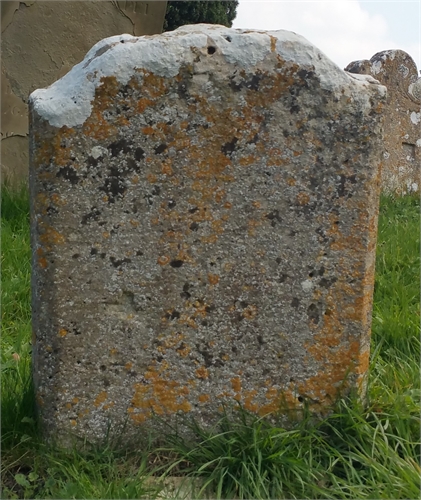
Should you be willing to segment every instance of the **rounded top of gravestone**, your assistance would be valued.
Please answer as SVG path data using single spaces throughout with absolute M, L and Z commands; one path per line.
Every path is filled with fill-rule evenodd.
M 263 71 L 276 71 L 276 62 L 291 63 L 317 74 L 321 87 L 329 91 L 339 91 L 352 83 L 366 86 L 376 81 L 371 78 L 359 78 L 355 80 L 343 71 L 324 54 L 302 36 L 289 31 L 266 31 L 234 29 L 219 25 L 195 24 L 181 27 L 174 31 L 157 35 L 136 37 L 126 34 L 111 37 L 98 42 L 87 54 L 82 62 L 72 68 L 70 72 L 46 89 L 38 89 L 31 94 L 30 101 L 33 110 L 55 127 L 71 127 L 82 125 L 90 115 L 96 88 L 102 85 L 104 77 L 114 77 L 123 86 L 134 76 L 141 78 L 140 71 L 146 71 L 161 77 L 172 78 L 178 75 L 183 67 L 193 66 L 196 72 L 210 72 L 217 78 L 227 78 L 227 67 L 232 66 L 236 69 L 248 71 L 255 67 Z
M 416 64 L 411 56 L 403 50 L 397 49 L 380 51 L 372 56 L 370 60 L 361 60 L 351 62 L 344 70 L 353 73 L 372 75 L 390 90 L 395 89 L 400 91 L 418 101 L 420 100 L 419 82 L 417 84 L 418 73 Z

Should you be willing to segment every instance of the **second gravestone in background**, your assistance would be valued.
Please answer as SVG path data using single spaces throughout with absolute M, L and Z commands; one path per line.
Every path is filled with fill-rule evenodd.
M 103 438 L 110 423 L 115 432 L 128 420 L 127 431 L 134 436 L 138 426 L 149 422 L 153 413 L 172 419 L 181 412 L 209 425 L 222 404 L 239 402 L 248 410 L 264 415 L 277 410 L 283 399 L 298 409 L 307 401 L 315 412 L 327 410 L 338 394 L 355 388 L 363 394 L 368 363 L 379 190 L 379 166 L 382 150 L 381 112 L 386 90 L 371 78 L 343 72 L 301 36 L 286 31 L 258 32 L 227 29 L 220 26 L 195 25 L 153 37 L 118 36 L 99 42 L 69 74 L 47 89 L 34 92 L 31 97 L 31 172 L 33 275 L 34 376 L 39 412 L 47 434 L 64 440 L 69 432 L 93 441 Z

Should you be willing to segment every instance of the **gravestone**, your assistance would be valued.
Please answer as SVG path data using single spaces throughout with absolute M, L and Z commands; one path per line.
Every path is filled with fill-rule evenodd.
M 421 102 L 420 98 L 417 67 L 410 55 L 401 50 L 387 50 L 376 54 L 369 60 L 352 61 L 344 70 L 354 73 L 371 75 L 388 89 L 384 123 L 384 156 L 381 182 L 383 192 L 401 195 L 419 192 L 420 187 L 421 145 Z
M 100 41 L 66 76 L 46 89 L 37 90 L 30 97 L 31 161 L 30 177 L 33 262 L 33 369 L 38 409 L 46 433 L 64 440 L 68 432 L 95 441 L 104 436 L 109 425 L 116 432 L 127 421 L 126 432 L 135 434 L 139 426 L 153 425 L 154 413 L 172 421 L 178 414 L 192 416 L 205 425 L 214 424 L 215 413 L 223 406 L 239 403 L 262 416 L 278 410 L 285 403 L 298 410 L 308 403 L 315 414 L 327 412 L 337 396 L 356 389 L 363 396 L 368 365 L 382 145 L 381 113 L 387 90 L 370 77 L 347 74 L 301 36 L 287 31 L 266 32 L 228 29 L 222 26 L 196 25 L 152 37 L 117 36 Z
M 2 0 L 0 4 L 2 41 L 1 46 L 1 151 L 1 181 L 16 185 L 28 182 L 28 112 L 27 105 L 29 94 L 37 88 L 46 87 L 62 76 L 76 64 L 81 61 L 88 50 L 96 43 L 106 37 L 123 33 L 129 33 L 133 35 L 151 35 L 162 31 L 167 1 L 72 1 L 28 0 L 23 2 Z

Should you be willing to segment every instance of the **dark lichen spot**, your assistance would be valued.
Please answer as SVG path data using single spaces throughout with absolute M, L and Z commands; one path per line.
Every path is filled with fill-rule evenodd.
M 291 302 L 291 306 L 295 308 L 299 307 L 300 301 L 298 298 L 294 297 Z
M 80 256 L 80 254 L 78 253 L 76 253 L 72 255 L 72 259 L 78 259 Z
M 279 215 L 279 210 L 276 209 L 269 213 L 265 215 L 265 219 L 266 218 L 271 221 L 271 226 L 274 227 L 276 226 L 276 221 L 280 223 L 282 222 L 282 218 Z
M 174 268 L 178 268 L 182 266 L 184 262 L 185 261 L 179 260 L 173 260 L 170 262 L 170 266 Z
M 163 143 L 158 146 L 154 148 L 155 155 L 156 154 L 160 154 L 164 152 L 167 148 L 168 147 L 167 144 Z
M 98 252 L 97 248 L 92 247 L 90 253 L 90 255 L 96 255 Z
M 238 138 L 234 137 L 233 138 L 230 142 L 225 143 L 221 148 L 221 152 L 228 156 L 232 154 L 235 151 L 236 147 L 236 143 L 238 142 Z
M 90 166 L 95 167 L 98 165 L 98 159 L 95 158 L 91 156 L 88 156 L 87 160 L 87 164 Z
M 117 156 L 120 152 L 127 153 L 130 151 L 130 145 L 126 139 L 123 138 L 118 141 L 116 141 L 112 143 L 107 147 L 110 151 L 112 157 L 113 157 Z
M 287 280 L 288 276 L 287 274 L 283 273 L 279 276 L 279 281 L 280 283 L 284 283 Z
M 174 310 L 170 313 L 166 313 L 165 317 L 170 320 L 179 319 L 180 317 L 180 312 L 176 311 L 178 310 Z
M 313 304 L 310 304 L 307 310 L 307 313 L 310 320 L 311 321 L 316 324 L 318 324 L 319 320 L 319 313 L 318 308 L 316 304 L 312 303 Z
M 195 222 L 194 222 L 190 224 L 189 228 L 193 231 L 197 231 L 199 227 L 199 224 Z
M 130 263 L 131 261 L 132 260 L 128 258 L 120 259 L 119 260 L 113 257 L 110 257 L 110 260 L 113 266 L 116 268 L 120 267 L 123 263 Z
M 332 277 L 331 279 L 322 278 L 319 283 L 321 287 L 328 288 L 334 284 L 337 280 L 337 278 L 336 277 Z
M 101 213 L 96 207 L 92 207 L 90 212 L 82 217 L 81 222 L 82 225 L 86 225 L 89 220 L 98 220 L 99 217 Z
M 257 143 L 257 142 L 259 138 L 258 134 L 256 133 L 251 140 L 247 141 L 247 144 L 252 144 L 253 142 L 253 144 Z
M 265 343 L 263 339 L 262 335 L 258 335 L 257 338 L 258 343 L 261 345 L 263 345 Z
M 215 53 L 216 52 L 216 48 L 213 46 L 208 46 L 207 51 L 207 53 L 211 55 Z
M 198 211 L 199 209 L 198 207 L 194 207 L 194 208 L 189 209 L 189 213 L 193 213 L 192 214 Z
M 50 215 L 58 214 L 59 213 L 57 209 L 55 207 L 49 206 L 48 205 L 47 212 Z
M 168 203 L 168 208 L 172 209 L 176 206 L 176 202 L 174 200 L 170 200 Z
M 100 254 L 100 256 L 103 260 L 106 256 L 106 253 L 104 252 Z
M 65 179 L 70 181 L 72 185 L 74 185 L 78 183 L 80 179 L 79 178 L 76 171 L 73 167 L 67 166 L 63 167 L 57 172 L 56 177 L 62 177 Z
M 134 156 L 137 161 L 139 161 L 145 157 L 145 152 L 141 147 L 137 147 L 135 151 Z
M 136 256 L 143 256 L 144 254 L 142 251 L 138 250 L 136 252 Z
M 110 168 L 110 172 L 108 176 L 105 181 L 104 185 L 99 188 L 100 191 L 104 191 L 108 196 L 108 203 L 114 203 L 116 197 L 124 194 L 127 189 L 125 182 L 124 176 L 126 172 L 119 170 L 119 168 L 114 166 Z

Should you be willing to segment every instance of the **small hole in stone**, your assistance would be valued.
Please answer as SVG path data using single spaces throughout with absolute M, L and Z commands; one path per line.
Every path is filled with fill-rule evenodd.
M 105 365 L 101 365 L 100 368 L 101 371 L 106 371 L 106 366 Z
M 216 48 L 212 46 L 209 46 L 207 49 L 208 54 L 214 54 L 216 52 Z
M 299 402 L 303 402 L 304 400 L 305 399 L 301 396 L 300 396 L 297 398 Z

